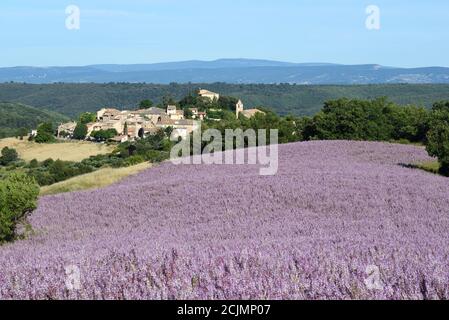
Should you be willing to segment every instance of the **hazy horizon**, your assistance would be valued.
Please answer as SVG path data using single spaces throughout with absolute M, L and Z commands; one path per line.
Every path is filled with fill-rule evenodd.
M 217 59 L 206 60 L 196 59 L 189 59 L 173 61 L 142 62 L 130 63 L 96 63 L 72 65 L 24 65 L 0 66 L 0 68 L 14 68 L 29 67 L 44 68 L 85 67 L 107 65 L 119 65 L 130 66 L 147 65 L 168 64 L 172 64 L 190 62 L 201 62 L 208 63 L 222 61 L 242 60 L 249 61 L 262 61 L 284 63 L 290 64 L 305 65 L 339 65 L 344 66 L 367 65 L 377 65 L 388 68 L 401 68 L 405 69 L 424 68 L 434 67 L 449 68 L 449 66 L 439 65 L 421 65 L 405 67 L 393 65 L 384 65 L 377 63 L 373 62 L 354 64 L 347 64 L 334 62 L 322 61 L 286 61 L 269 59 L 259 58 L 219 58 Z

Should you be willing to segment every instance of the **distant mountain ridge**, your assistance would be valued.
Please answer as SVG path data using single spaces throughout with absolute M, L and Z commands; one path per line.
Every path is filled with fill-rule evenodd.
M 287 83 L 296 84 L 376 84 L 403 83 L 422 84 L 449 83 L 449 68 L 441 67 L 403 68 L 388 67 L 374 64 L 358 65 L 345 65 L 325 63 L 295 63 L 265 60 L 243 59 L 221 59 L 213 61 L 205 61 L 193 60 L 189 61 L 131 65 L 111 64 L 95 65 L 76 67 L 22 67 L 0 68 L 0 82 L 22 82 L 40 84 L 63 82 L 68 83 L 101 83 L 118 82 L 163 84 L 174 83 L 213 83 L 218 82 L 240 84 L 260 83 L 265 84 Z

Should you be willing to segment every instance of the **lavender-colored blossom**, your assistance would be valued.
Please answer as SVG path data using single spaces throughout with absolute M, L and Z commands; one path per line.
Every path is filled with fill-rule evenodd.
M 272 176 L 259 176 L 258 166 L 230 165 L 175 165 L 166 163 L 104 189 L 44 197 L 40 199 L 38 208 L 29 219 L 35 233 L 29 238 L 0 248 L 0 299 L 449 299 L 449 179 L 398 165 L 429 160 L 423 148 L 380 143 L 330 141 L 289 144 L 280 146 L 278 175 Z M 366 285 L 370 269 L 379 271 L 380 285 L 370 290 Z M 79 272 L 79 286 L 67 286 L 67 276 Z

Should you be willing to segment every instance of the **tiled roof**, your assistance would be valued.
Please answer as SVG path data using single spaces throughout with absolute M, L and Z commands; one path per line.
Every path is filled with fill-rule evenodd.
M 166 114 L 166 111 L 162 109 L 154 107 L 152 107 L 148 109 L 143 109 L 131 112 L 131 114 L 142 115 L 159 115 Z

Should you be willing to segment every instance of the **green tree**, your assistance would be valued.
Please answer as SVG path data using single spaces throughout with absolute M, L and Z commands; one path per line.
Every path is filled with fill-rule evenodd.
M 17 137 L 21 140 L 23 140 L 26 135 L 27 137 L 29 130 L 23 127 L 18 129 L 16 135 L 17 133 Z
M 48 122 L 42 124 L 38 126 L 37 133 L 37 134 L 34 140 L 38 143 L 50 143 L 55 141 L 55 134 L 52 123 Z
M 184 97 L 184 98 L 180 100 L 179 104 L 181 108 L 185 109 L 189 107 L 193 107 L 197 105 L 197 97 L 195 96 L 191 93 L 188 93 L 190 94 Z
M 96 131 L 91 134 L 91 137 L 95 139 L 97 141 L 105 141 L 109 140 L 118 135 L 117 131 L 114 129 L 110 129 L 106 130 L 102 130 Z
M 39 193 L 39 188 L 34 179 L 22 173 L 13 173 L 4 180 L 0 181 L 0 242 L 5 242 L 14 240 L 16 237 L 16 225 L 26 217 L 26 214 L 30 212 L 36 208 L 37 200 Z
M 139 103 L 139 108 L 142 109 L 148 109 L 152 107 L 153 106 L 153 102 L 151 100 L 147 99 L 143 100 Z
M 218 104 L 220 108 L 231 111 L 235 111 L 236 107 L 237 102 L 238 104 L 238 99 L 233 97 L 225 96 L 220 96 L 219 101 L 218 99 Z
M 426 146 L 428 153 L 432 156 L 437 157 L 440 164 L 440 172 L 445 175 L 449 177 L 449 101 L 445 102 L 440 102 L 435 104 L 432 110 L 430 121 L 430 129 L 427 135 L 427 146 Z
M 88 132 L 88 128 L 87 128 L 86 124 L 82 123 L 78 123 L 74 131 L 73 138 L 74 139 L 79 140 L 83 140 L 85 139 Z
M 89 112 L 85 112 L 80 115 L 79 120 L 80 123 L 83 124 L 91 123 L 96 121 L 96 114 L 94 113 Z
M 311 139 L 318 139 L 329 140 L 336 139 L 353 140 L 384 141 L 404 139 L 411 141 L 424 141 L 426 133 L 428 129 L 428 113 L 425 109 L 412 106 L 399 106 L 390 102 L 385 98 L 380 98 L 372 100 L 368 100 L 348 99 L 344 98 L 326 102 L 324 107 L 321 112 L 314 116 L 312 123 L 301 123 L 308 132 L 302 136 Z
M 12 148 L 4 147 L 1 152 L 0 163 L 0 165 L 6 166 L 18 160 L 19 159 L 18 154 L 16 150 Z
M 165 95 L 162 100 L 162 106 L 165 107 L 168 105 L 174 105 L 178 104 L 176 102 L 171 95 Z
M 125 122 L 124 127 L 124 135 L 127 136 L 128 134 L 128 126 L 127 122 Z
M 429 118 L 430 114 L 426 109 L 421 107 L 409 106 L 403 107 L 395 106 L 391 111 L 389 120 L 392 124 L 393 128 L 393 139 L 398 140 L 402 140 L 404 139 L 413 142 L 424 142 L 426 139 L 426 135 L 429 128 Z
M 192 119 L 193 117 L 193 113 L 191 109 L 190 108 L 186 108 L 185 110 L 184 108 L 184 117 L 187 119 Z
M 164 133 L 165 133 L 167 137 L 171 137 L 172 134 L 174 130 L 175 129 L 171 126 L 169 126 L 164 129 Z

